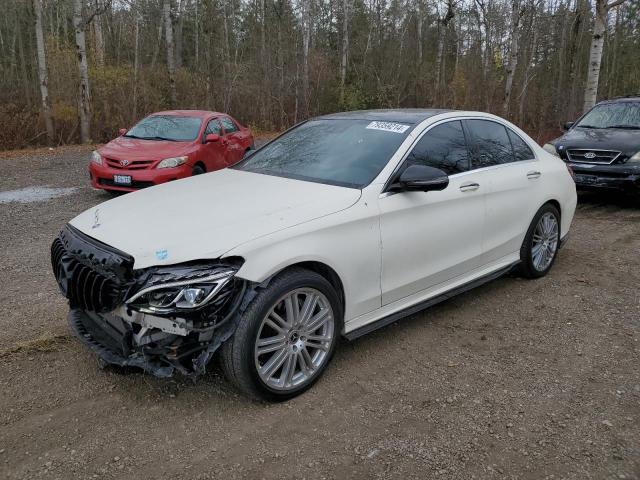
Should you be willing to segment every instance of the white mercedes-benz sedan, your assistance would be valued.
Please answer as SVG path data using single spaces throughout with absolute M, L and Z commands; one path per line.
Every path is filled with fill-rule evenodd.
M 543 277 L 551 268 L 570 227 L 576 205 L 576 190 L 572 175 L 563 161 L 543 150 L 519 128 L 501 118 L 485 113 L 436 110 L 382 110 L 341 113 L 315 118 L 299 124 L 228 169 L 157 186 L 105 202 L 82 213 L 65 226 L 52 245 L 52 265 L 58 284 L 70 303 L 69 323 L 75 334 L 107 364 L 138 367 L 163 378 L 177 371 L 192 378 L 202 374 L 214 353 L 219 350 L 227 377 L 242 391 L 259 399 L 282 400 L 302 393 L 319 378 L 332 357 L 340 336 L 353 339 L 517 268 L 525 278 Z

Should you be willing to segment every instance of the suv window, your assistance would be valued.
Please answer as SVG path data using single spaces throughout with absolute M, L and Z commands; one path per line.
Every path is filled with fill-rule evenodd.
M 214 119 L 209 122 L 205 131 L 205 135 L 212 134 L 222 135 L 222 131 L 218 119 Z
M 226 134 L 229 134 L 238 131 L 238 127 L 235 124 L 230 118 L 224 117 L 220 119 L 222 120 L 221 121 Z
M 523 161 L 528 160 L 535 159 L 535 156 L 533 152 L 523 139 L 517 134 L 510 129 L 507 129 L 508 135 L 512 145 L 514 154 L 514 159 L 517 161 Z
M 469 169 L 469 153 L 461 122 L 459 121 L 452 121 L 435 126 L 423 135 L 406 159 L 405 166 L 409 166 L 415 164 L 419 164 L 439 168 L 449 175 L 459 173 Z
M 466 126 L 472 137 L 473 163 L 473 168 L 480 168 L 507 163 L 514 161 L 513 150 L 505 127 L 501 124 L 489 120 L 473 119 L 471 120 L 465 120 Z

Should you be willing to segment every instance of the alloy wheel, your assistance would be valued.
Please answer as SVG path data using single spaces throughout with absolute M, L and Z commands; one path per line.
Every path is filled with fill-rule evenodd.
M 295 389 L 310 381 L 322 368 L 328 357 L 335 334 L 335 317 L 330 303 L 325 295 L 313 288 L 299 288 L 288 293 L 278 300 L 261 322 L 256 339 L 254 349 L 255 366 L 261 380 L 270 388 L 283 391 Z
M 550 212 L 546 212 L 540 217 L 533 234 L 531 254 L 532 262 L 535 269 L 540 272 L 545 271 L 549 267 L 553 260 L 558 246 L 559 228 L 558 222 L 556 216 Z

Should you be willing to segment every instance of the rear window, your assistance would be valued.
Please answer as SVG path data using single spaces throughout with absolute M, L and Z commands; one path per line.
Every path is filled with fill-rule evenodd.
M 507 129 L 508 134 L 513 148 L 514 156 L 515 161 L 523 161 L 528 160 L 535 159 L 534 153 L 521 137 L 511 130 Z

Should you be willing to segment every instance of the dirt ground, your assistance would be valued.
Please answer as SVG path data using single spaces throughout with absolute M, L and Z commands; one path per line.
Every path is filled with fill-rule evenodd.
M 26 187 L 77 188 L 57 198 L 29 203 L 0 202 L 0 477 L 14 479 L 130 478 L 143 479 L 323 478 L 478 479 L 639 479 L 640 467 L 640 201 L 601 195 L 582 195 L 569 241 L 549 276 L 532 282 L 513 276 L 503 278 L 351 343 L 343 342 L 325 376 L 311 391 L 287 403 L 267 405 L 246 400 L 227 384 L 216 367 L 195 385 L 178 379 L 159 380 L 140 374 L 123 375 L 111 370 L 101 370 L 94 355 L 68 334 L 65 305 L 50 271 L 49 245 L 61 226 L 77 213 L 110 197 L 87 187 L 88 149 L 76 148 L 0 155 L 0 193 Z

